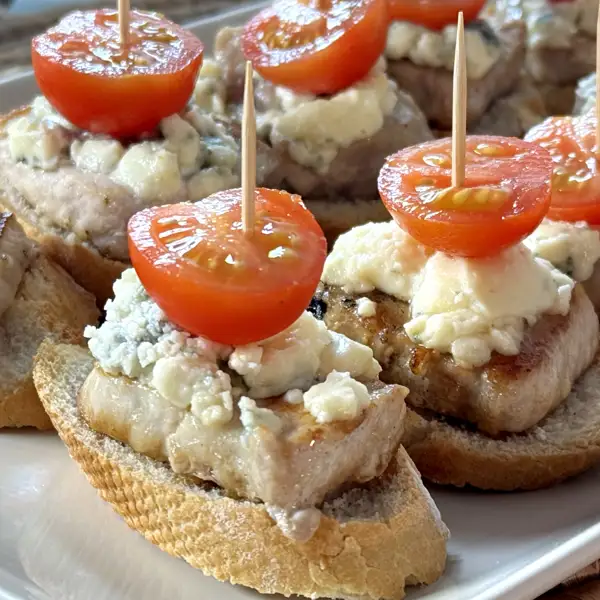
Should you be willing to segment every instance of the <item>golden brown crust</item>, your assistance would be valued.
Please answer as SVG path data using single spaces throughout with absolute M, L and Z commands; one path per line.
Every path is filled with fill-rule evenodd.
M 56 341 L 80 344 L 83 340 L 82 334 L 84 325 L 97 322 L 99 314 L 92 296 L 75 284 L 68 274 L 43 256 L 36 257 L 23 278 L 15 299 L 0 320 L 0 330 L 6 340 L 0 355 L 0 427 L 23 427 L 28 426 L 44 429 L 51 429 L 51 423 L 42 407 L 33 384 L 32 375 L 33 357 L 43 339 L 48 337 Z
M 445 543 L 447 532 L 405 451 L 401 449 L 393 466 L 382 478 L 364 487 L 350 490 L 323 507 L 325 515 L 315 536 L 305 544 L 294 543 L 285 537 L 268 516 L 264 506 L 232 499 L 213 489 L 203 488 L 176 474 L 162 464 L 136 454 L 129 448 L 107 437 L 92 432 L 78 415 L 76 401 L 78 391 L 92 367 L 92 358 L 78 347 L 45 343 L 37 355 L 34 379 L 42 401 L 61 437 L 91 483 L 124 519 L 128 525 L 170 554 L 183 558 L 191 565 L 218 579 L 251 587 L 263 593 L 298 594 L 314 597 L 325 597 L 398 600 L 404 597 L 405 585 L 432 583 L 443 572 L 446 558 Z

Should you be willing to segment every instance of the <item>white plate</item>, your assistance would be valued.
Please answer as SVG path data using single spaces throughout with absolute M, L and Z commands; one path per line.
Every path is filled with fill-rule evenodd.
M 259 595 L 248 590 L 219 583 L 160 551 L 128 528 L 116 514 L 98 498 L 55 435 L 29 432 L 0 432 L 0 600 L 257 600 Z M 452 534 L 447 572 L 436 585 L 409 593 L 410 600 L 532 600 L 600 556 L 600 469 L 550 490 L 517 494 L 486 494 L 434 488 L 432 493 Z M 23 75 L 0 84 L 0 113 L 27 102 L 36 89 L 31 75 Z M 243 22 L 255 8 L 247 8 L 197 23 L 193 28 L 209 47 L 217 29 L 223 25 Z

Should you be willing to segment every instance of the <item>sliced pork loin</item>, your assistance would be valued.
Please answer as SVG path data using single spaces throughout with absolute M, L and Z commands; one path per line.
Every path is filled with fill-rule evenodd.
M 326 172 L 322 173 L 310 167 L 301 165 L 289 155 L 289 142 L 283 139 L 273 143 L 273 147 L 278 153 L 282 161 L 280 169 L 273 170 L 265 185 L 282 187 L 290 191 L 301 195 L 306 199 L 377 197 L 377 179 L 381 166 L 387 157 L 401 148 L 433 139 L 433 135 L 421 110 L 407 93 L 399 91 L 397 104 L 393 113 L 385 119 L 382 128 L 369 138 L 356 141 L 349 146 L 339 150 Z M 218 33 L 215 43 L 215 56 L 223 71 L 227 86 L 227 99 L 231 111 L 240 117 L 243 98 L 245 59 L 240 48 L 241 28 L 225 28 Z M 261 115 L 279 106 L 275 92 L 275 86 L 261 78 L 257 78 L 255 84 L 256 111 Z
M 559 47 L 555 48 L 546 46 L 528 49 L 526 63 L 527 69 L 536 81 L 561 86 L 574 83 L 581 78 L 595 70 L 595 51 L 596 43 L 594 39 L 584 33 L 580 32 L 572 38 L 570 47 L 566 48 Z
M 410 317 L 410 308 L 408 304 L 380 292 L 374 292 L 365 295 L 377 304 L 376 317 L 364 318 L 357 315 L 356 296 L 345 293 L 342 288 L 320 285 L 313 303 L 313 310 L 320 314 L 328 327 L 372 348 L 383 369 L 381 380 L 406 385 L 410 390 L 408 401 L 411 406 L 470 422 L 482 431 L 492 436 L 507 432 L 522 432 L 534 426 L 567 397 L 574 382 L 591 363 L 598 347 L 598 319 L 591 303 L 580 284 L 574 290 L 570 312 L 567 316 L 545 315 L 527 331 L 518 356 L 493 355 L 491 361 L 481 368 L 467 369 L 457 366 L 451 357 L 416 345 L 408 338 L 403 327 Z
M 478 80 L 470 79 L 468 83 L 467 120 L 471 126 L 477 123 L 495 100 L 509 93 L 518 82 L 525 59 L 525 25 L 519 22 L 512 22 L 502 26 L 498 31 L 497 35 L 502 51 L 502 55 L 485 76 Z M 452 100 L 453 76 L 452 72 L 442 67 L 438 68 L 420 66 L 407 59 L 388 61 L 388 73 L 398 83 L 399 87 L 409 93 L 423 110 L 428 119 L 433 126 L 442 130 L 449 130 L 452 125 Z
M 214 482 L 235 496 L 262 501 L 276 510 L 298 511 L 319 505 L 328 494 L 346 484 L 367 482 L 383 473 L 397 450 L 402 433 L 406 409 L 404 399 L 409 390 L 400 386 L 371 382 L 367 385 L 372 402 L 359 417 L 350 421 L 336 421 L 320 424 L 307 412 L 302 404 L 292 404 L 280 398 L 261 402 L 280 418 L 280 426 L 272 427 L 267 420 L 258 427 L 248 428 L 242 424 L 239 413 L 227 426 L 202 426 L 188 410 L 176 408 L 155 391 L 127 378 L 107 375 L 97 366 L 91 373 L 81 391 L 78 402 L 81 413 L 92 429 L 108 435 L 157 460 L 169 463 L 175 472 Z

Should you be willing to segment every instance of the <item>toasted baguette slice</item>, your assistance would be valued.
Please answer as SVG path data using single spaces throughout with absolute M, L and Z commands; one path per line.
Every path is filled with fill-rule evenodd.
M 3 340 L 0 355 L 0 427 L 20 427 L 31 426 L 40 429 L 50 429 L 51 424 L 40 402 L 32 380 L 33 358 L 41 342 L 46 338 L 75 344 L 82 343 L 82 330 L 86 324 L 95 323 L 99 317 L 94 298 L 77 285 L 65 271 L 43 256 L 35 257 L 24 275 L 14 300 L 0 319 L 0 334 Z
M 461 425 L 427 415 L 423 416 L 409 410 L 403 442 L 424 478 L 437 483 L 458 486 L 470 485 L 481 489 L 504 490 L 531 490 L 551 486 L 588 469 L 600 462 L 600 354 L 592 365 L 576 383 L 567 399 L 535 427 L 522 434 L 514 434 L 495 439 Z
M 45 343 L 39 351 L 34 372 L 34 380 L 43 403 L 61 437 L 91 483 L 124 519 L 129 526 L 170 554 L 183 558 L 191 565 L 218 579 L 251 587 L 263 593 L 298 594 L 313 597 L 396 600 L 404 597 L 404 586 L 431 583 L 441 575 L 445 566 L 447 530 L 411 461 L 402 448 L 387 473 L 366 486 L 349 490 L 323 506 L 324 515 L 317 533 L 305 544 L 294 543 L 284 536 L 269 518 L 263 505 L 229 498 L 217 488 L 199 485 L 192 480 L 177 476 L 165 465 L 136 453 L 128 447 L 106 436 L 92 432 L 77 412 L 77 394 L 93 365 L 92 357 L 80 347 Z

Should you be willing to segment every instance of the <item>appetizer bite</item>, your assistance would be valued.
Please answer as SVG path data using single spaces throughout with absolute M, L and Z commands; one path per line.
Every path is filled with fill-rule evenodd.
M 385 0 L 346 0 L 333 2 L 311 3 L 283 0 L 259 13 L 242 28 L 226 28 L 217 35 L 215 46 L 217 68 L 225 83 L 225 105 L 236 115 L 241 109 L 245 59 L 251 60 L 256 71 L 256 100 L 259 137 L 281 157 L 283 164 L 266 179 L 270 186 L 283 188 L 301 195 L 329 237 L 357 223 L 385 218 L 385 211 L 377 195 L 377 175 L 383 159 L 398 148 L 431 139 L 432 134 L 420 109 L 409 95 L 399 89 L 386 74 L 384 61 L 380 59 L 384 49 L 389 19 Z
M 539 85 L 545 97 L 549 114 L 563 114 L 571 111 L 574 99 L 573 94 L 577 80 L 593 71 L 595 67 L 595 45 L 598 4 L 597 0 L 516 0 L 499 0 L 488 3 L 492 21 L 498 24 L 520 21 L 526 23 L 528 32 L 526 66 L 528 72 Z
M 49 338 L 56 342 L 79 344 L 83 342 L 82 328 L 97 321 L 99 314 L 93 297 L 78 286 L 65 271 L 39 253 L 33 243 L 28 239 L 17 221 L 10 213 L 0 212 L 0 328 L 3 344 L 0 366 L 0 427 L 34 427 L 40 429 L 51 429 L 51 423 L 43 408 L 33 384 L 32 373 L 34 356 L 43 340 Z
M 13 212 L 31 237 L 39 241 L 45 251 L 75 277 L 80 284 L 97 296 L 101 305 L 110 295 L 113 281 L 129 263 L 126 230 L 128 217 L 146 206 L 201 199 L 213 193 L 239 184 L 239 143 L 226 119 L 219 119 L 189 101 L 203 57 L 203 44 L 189 32 L 157 14 L 131 11 L 127 43 L 121 41 L 116 10 L 106 10 L 74 12 L 32 42 L 32 60 L 37 81 L 43 95 L 34 99 L 31 105 L 7 115 L 0 123 L 0 188 L 5 190 L 4 206 Z M 259 158 L 259 181 L 269 164 Z
M 325 256 L 326 242 L 317 224 L 299 199 L 283 192 L 261 189 L 256 191 L 257 215 L 253 239 L 244 238 L 240 221 L 240 190 L 227 191 L 198 203 L 146 209 L 132 218 L 129 228 L 133 269 L 126 270 L 115 284 L 115 297 L 106 305 L 107 319 L 100 327 L 86 329 L 91 355 L 76 346 L 45 345 L 37 361 L 36 384 L 55 426 L 92 483 L 132 527 L 158 545 L 217 578 L 252 587 L 262 592 L 334 597 L 345 595 L 384 598 L 401 598 L 405 583 L 430 583 L 441 574 L 445 560 L 445 530 L 405 451 L 397 452 L 404 421 L 406 388 L 377 381 L 380 369 L 370 349 L 329 330 L 305 310 L 316 285 Z M 377 548 L 368 563 L 356 559 L 368 549 L 377 530 Z M 385 567 L 385 582 L 368 575 Z M 144 497 L 142 515 L 136 507 Z
M 387 599 L 403 598 L 405 586 L 430 583 L 439 577 L 445 566 L 447 532 L 409 457 L 399 445 L 404 425 L 406 388 L 379 382 L 380 368 L 370 349 L 330 330 L 306 310 L 316 286 L 326 257 L 326 240 L 317 222 L 298 197 L 279 191 L 254 187 L 252 144 L 244 133 L 244 188 L 217 193 L 202 201 L 148 208 L 130 218 L 128 234 L 132 265 L 114 285 L 115 297 L 106 304 L 106 322 L 86 330 L 91 354 L 74 346 L 46 344 L 37 356 L 35 383 L 57 430 L 92 483 L 133 528 L 164 549 L 219 579 L 245 585 L 264 593 L 299 594 L 310 597 L 357 597 Z
M 598 171 L 597 142 L 597 118 L 590 112 L 582 116 L 551 117 L 530 131 L 525 139 L 549 151 L 554 164 L 552 182 L 551 202 L 546 220 L 524 242 L 534 254 L 547 260 L 577 281 L 582 282 L 596 309 L 600 309 L 600 236 L 598 229 L 600 223 L 600 175 Z
M 485 21 L 478 19 L 484 0 L 390 0 L 389 5 L 393 21 L 389 29 L 385 53 L 388 63 L 388 73 L 398 84 L 412 96 L 435 128 L 446 132 L 452 125 L 452 74 L 456 36 L 456 19 L 459 11 L 463 11 L 466 25 L 465 38 L 469 95 L 467 107 L 467 118 L 470 129 L 476 126 L 496 100 L 512 92 L 518 83 L 525 56 L 525 26 L 516 20 L 502 25 L 495 30 Z M 512 117 L 513 108 L 510 104 L 503 107 L 503 116 L 509 108 L 508 125 L 516 126 L 510 120 L 518 117 L 518 113 Z

